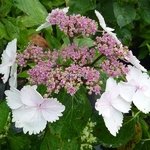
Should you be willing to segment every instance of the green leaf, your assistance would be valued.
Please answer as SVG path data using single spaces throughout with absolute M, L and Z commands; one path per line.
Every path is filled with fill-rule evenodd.
M 73 140 L 67 139 L 69 140 L 63 140 L 63 141 L 62 145 L 61 150 L 79 150 L 80 149 L 80 145 L 78 140 L 76 139 L 71 139 Z
M 12 135 L 14 136 L 8 136 L 8 139 L 9 145 L 11 149 L 12 150 L 29 150 L 29 147 L 30 141 L 27 137 L 22 135 L 23 136 L 18 136 Z
M 93 10 L 96 8 L 96 5 L 91 2 L 93 1 L 89 0 L 69 0 L 68 7 L 69 5 L 69 13 L 74 14 L 79 14 L 83 15 L 86 11 Z
M 150 150 L 150 139 L 147 141 L 141 141 L 137 144 L 133 150 Z
M 43 5 L 38 1 L 40 0 L 13 0 L 13 4 L 28 15 L 38 23 L 36 24 L 43 24 L 41 23 L 45 22 L 45 20 L 48 14 L 46 10 Z
M 139 0 L 138 4 L 139 8 L 140 15 L 145 22 L 150 23 L 150 18 L 149 20 L 150 16 L 150 1 L 148 0 Z
M 0 39 L 1 39 L 6 35 L 6 31 L 4 26 L 0 21 Z
M 43 141 L 41 143 L 40 150 L 51 150 L 49 149 L 55 150 L 59 149 L 60 144 L 60 140 L 57 135 L 53 135 L 50 131 L 51 130 L 46 130 L 46 131 Z
M 91 106 L 89 101 L 86 96 L 86 91 L 84 87 L 80 87 L 82 88 L 78 91 L 76 93 L 74 96 L 72 96 L 64 91 L 62 91 L 58 94 L 57 98 L 64 106 L 65 104 L 65 112 L 64 112 L 62 117 L 57 121 L 55 123 L 49 124 L 51 130 L 53 134 L 59 134 L 61 138 L 61 139 L 66 140 L 70 139 L 71 140 L 76 138 L 81 135 L 80 134 L 87 123 L 91 114 Z
M 26 15 L 16 18 L 21 21 L 25 27 L 31 27 L 37 24 L 37 22 L 29 16 L 27 15 Z
M 129 117 L 127 122 L 124 123 L 116 137 L 112 136 L 106 127 L 104 123 L 103 118 L 99 119 L 99 121 L 98 121 L 96 126 L 94 130 L 94 136 L 98 137 L 100 144 L 104 145 L 102 146 L 110 147 L 114 147 L 112 148 L 118 147 L 125 144 L 131 139 L 133 135 L 135 130 L 135 126 L 136 120 Z
M 134 20 L 136 15 L 136 11 L 135 11 L 134 7 L 130 6 L 131 5 L 126 5 L 120 6 L 118 2 L 115 2 L 113 5 L 114 10 L 114 14 L 117 20 L 117 22 L 120 27 L 121 28 L 126 25 L 130 23 Z
M 11 40 L 15 38 L 19 38 L 19 28 L 15 26 L 12 22 L 7 19 L 2 19 L 3 23 L 4 23 L 7 34 L 9 40 Z
M 0 103 L 0 132 L 1 132 L 6 124 L 9 113 L 9 108 L 6 103 L 6 101 L 2 100 Z

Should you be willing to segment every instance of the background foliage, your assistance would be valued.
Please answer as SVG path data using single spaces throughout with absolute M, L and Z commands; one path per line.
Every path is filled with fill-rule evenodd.
M 58 30 L 60 29 L 50 27 L 38 32 L 35 31 L 38 26 L 44 22 L 49 12 L 57 7 L 62 8 L 69 6 L 69 14 L 79 14 L 87 16 L 98 21 L 94 13 L 95 9 L 102 13 L 108 26 L 115 29 L 118 37 L 124 45 L 128 45 L 133 52 L 141 61 L 145 68 L 150 69 L 149 62 L 150 64 L 150 59 L 149 55 L 150 51 L 150 0 L 75 0 L 0 0 L 0 54 L 5 48 L 6 44 L 14 38 L 18 38 L 18 48 L 22 51 L 29 41 L 39 45 L 43 45 L 51 49 L 56 48 L 61 48 L 62 42 L 67 42 L 67 39 L 62 38 L 64 35 Z M 16 129 L 14 132 L 14 127 L 10 128 L 6 137 L 5 133 L 8 129 L 5 128 L 9 119 L 9 109 L 4 101 L 0 101 L 0 135 L 5 136 L 0 138 L 0 149 L 10 150 L 35 150 L 40 148 L 40 150 L 46 150 L 50 149 L 54 150 L 58 149 L 61 144 L 62 150 L 78 150 L 81 142 L 79 136 L 84 127 L 85 127 L 89 117 L 92 113 L 90 104 L 84 95 L 86 92 L 82 86 L 82 90 L 73 97 L 69 96 L 67 93 L 61 92 L 57 96 L 58 100 L 61 96 L 61 101 L 64 105 L 66 99 L 68 99 L 67 107 L 64 116 L 55 124 L 49 124 L 46 130 L 46 134 L 42 134 L 37 138 L 34 136 L 23 135 L 21 131 Z M 150 149 L 150 137 L 147 116 L 138 117 L 131 120 L 126 117 L 127 123 L 121 130 L 119 135 L 115 138 L 109 134 L 101 119 L 96 114 L 92 115 L 93 121 L 100 119 L 94 130 L 94 135 L 98 137 L 98 144 L 101 144 L 105 147 L 117 147 L 123 150 L 128 148 L 136 150 Z M 83 96 L 85 101 L 80 102 Z M 125 131 L 128 131 L 126 135 L 124 135 Z M 40 90 L 44 90 L 42 86 Z M 90 44 L 90 39 L 87 44 Z M 70 141 L 68 143 L 68 136 Z M 78 108 L 77 113 L 75 110 Z

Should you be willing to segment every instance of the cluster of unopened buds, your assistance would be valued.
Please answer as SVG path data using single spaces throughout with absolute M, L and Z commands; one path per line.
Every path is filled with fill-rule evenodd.
M 101 87 L 103 83 L 101 76 L 101 72 L 103 72 L 110 76 L 106 85 L 106 90 L 97 101 L 95 107 L 99 114 L 103 116 L 106 125 L 111 134 L 115 136 L 122 124 L 123 117 L 122 113 L 127 113 L 131 107 L 131 102 L 133 102 L 138 109 L 145 113 L 150 112 L 150 96 L 149 92 L 150 88 L 148 84 L 150 80 L 146 73 L 146 69 L 141 65 L 139 61 L 126 46 L 123 46 L 121 42 L 117 39 L 116 34 L 112 32 L 114 29 L 107 27 L 101 14 L 95 10 L 95 13 L 103 30 L 101 34 L 98 30 L 98 25 L 96 21 L 84 16 L 78 15 L 67 15 L 67 14 L 69 8 L 56 9 L 51 12 L 46 19 L 46 23 L 42 24 L 37 30 L 38 31 L 51 25 L 57 25 L 64 34 L 64 36 L 68 37 L 69 44 L 63 43 L 61 48 L 57 50 L 44 49 L 38 46 L 32 45 L 28 45 L 23 53 L 16 53 L 17 45 L 16 47 L 17 39 L 15 39 L 8 44 L 2 55 L 2 63 L 0 66 L 0 73 L 4 75 L 2 79 L 5 84 L 10 76 L 9 83 L 11 89 L 5 92 L 8 105 L 12 110 L 13 116 L 13 121 L 17 127 L 22 127 L 25 133 L 29 131 L 29 134 L 35 134 L 45 129 L 47 122 L 53 122 L 59 119 L 65 109 L 65 107 L 54 98 L 48 98 L 54 93 L 58 93 L 63 87 L 72 97 L 80 88 L 80 86 L 85 86 L 89 94 L 95 93 L 100 95 Z M 17 65 L 19 65 L 18 70 L 21 71 L 23 67 L 29 66 L 27 71 L 29 84 L 33 85 L 24 86 L 19 92 L 16 88 L 17 86 Z M 93 41 L 91 46 L 80 45 L 75 40 L 76 37 L 79 41 L 88 37 Z M 37 92 L 37 85 L 45 85 L 47 89 L 44 98 Z M 127 82 L 116 83 L 113 77 L 120 77 Z M 51 109 L 55 105 L 55 115 L 51 118 L 52 114 Z M 129 63 L 135 67 L 127 66 L 124 62 Z M 137 91 L 141 91 L 145 94 L 141 95 Z M 31 123 L 30 121 L 30 117 L 34 118 Z M 137 75 L 142 81 L 138 81 Z M 31 128 L 27 127 L 29 122 Z M 38 122 L 39 126 L 34 127 Z M 129 94 L 130 89 L 132 89 L 131 94 Z M 29 119 L 24 119 L 29 115 Z M 140 101 L 144 99 L 145 103 Z M 34 111 L 38 109 L 38 113 Z M 23 116 L 19 116 L 20 112 Z M 43 122 L 41 126 L 39 122 Z M 101 36 L 94 36 L 96 34 Z M 132 95 L 137 94 L 135 97 Z M 27 111 L 27 107 L 30 111 Z M 125 75 L 127 79 L 125 80 Z
M 96 136 L 95 138 L 93 135 L 93 129 L 96 125 L 96 122 L 92 122 L 90 118 L 86 126 L 83 130 L 81 137 L 81 141 L 82 143 L 80 149 L 80 150 L 89 149 L 93 149 L 92 143 L 93 144 L 97 142 Z

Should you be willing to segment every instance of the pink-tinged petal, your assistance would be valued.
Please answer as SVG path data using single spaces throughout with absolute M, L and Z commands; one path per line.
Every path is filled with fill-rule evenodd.
M 12 109 L 17 109 L 23 106 L 23 103 L 21 102 L 20 91 L 14 88 L 9 89 L 11 90 L 7 90 L 5 91 L 6 99 L 8 106 Z
M 138 90 L 134 95 L 133 98 L 133 102 L 136 107 L 144 113 L 149 113 L 150 111 L 150 97 L 146 97 L 145 94 L 144 96 L 142 92 Z
M 126 101 L 128 102 L 132 102 L 134 93 L 135 93 L 136 89 L 136 87 L 129 84 L 127 83 L 121 82 L 117 85 L 119 85 L 120 93 L 121 97 Z
M 65 110 L 65 106 L 63 105 L 58 101 L 57 100 L 56 98 L 46 98 L 48 99 L 44 99 L 44 101 L 41 105 L 41 111 L 43 115 L 43 116 L 45 119 L 46 120 L 49 122 L 56 122 L 54 121 L 59 120 L 59 117 L 62 116 L 62 112 Z
M 47 122 L 43 117 L 43 116 L 40 110 L 34 107 L 23 107 L 20 109 L 14 110 L 13 113 L 13 120 L 11 121 L 15 122 L 15 126 L 19 128 L 23 127 L 23 132 L 25 133 L 29 132 L 29 135 L 33 134 L 37 134 L 44 130 L 46 126 Z
M 128 113 L 131 108 L 131 103 L 126 101 L 120 96 L 119 96 L 113 100 L 111 104 L 112 104 L 112 106 L 121 112 L 126 113 Z
M 21 90 L 21 100 L 25 105 L 30 106 L 34 106 L 38 107 L 44 100 L 42 96 L 41 97 L 40 93 L 37 92 L 36 89 L 37 86 L 33 86 L 27 85 L 28 86 L 24 86 Z
M 113 136 L 117 136 L 116 135 L 120 129 L 120 128 L 122 125 L 123 120 L 123 116 L 121 112 L 117 110 L 112 108 L 110 117 L 103 117 L 105 124 L 108 129 Z
M 104 92 L 101 97 L 102 98 L 98 99 L 95 105 L 95 109 L 100 113 L 98 114 L 106 117 L 110 117 L 111 113 L 110 111 L 112 106 L 111 105 L 111 100 L 110 93 L 108 92 Z

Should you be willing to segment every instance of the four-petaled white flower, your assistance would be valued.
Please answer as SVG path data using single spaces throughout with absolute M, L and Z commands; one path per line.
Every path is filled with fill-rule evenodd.
M 106 86 L 105 92 L 102 95 L 97 101 L 95 105 L 96 110 L 99 112 L 99 115 L 102 115 L 106 126 L 110 132 L 113 136 L 116 136 L 116 132 L 117 134 L 119 130 L 122 125 L 123 118 L 123 114 L 121 113 L 128 113 L 130 109 L 131 106 L 130 105 L 131 103 L 130 102 L 126 102 L 119 94 L 119 88 L 116 82 L 113 78 L 110 77 L 107 81 Z
M 25 133 L 29 132 L 30 136 L 32 134 L 36 134 L 45 129 L 47 122 L 54 122 L 59 119 L 60 116 L 62 116 L 62 112 L 65 110 L 65 106 L 60 103 L 56 98 L 43 98 L 36 90 L 37 86 L 31 86 L 27 85 L 29 86 L 24 86 L 20 91 L 14 88 L 12 88 L 9 90 L 5 91 L 7 103 L 8 105 L 12 110 L 12 117 L 13 117 L 12 121 L 15 122 L 15 126 L 19 128 L 23 128 L 23 132 Z
M 119 83 L 120 91 L 120 95 L 128 102 L 133 102 L 136 107 L 140 110 L 145 113 L 149 113 L 150 111 L 150 79 L 147 73 L 142 73 L 142 71 L 132 66 L 128 66 L 130 70 L 128 74 L 126 76 L 127 82 L 120 81 L 122 82 Z
M 147 70 L 141 65 L 139 60 L 133 55 L 132 51 L 129 51 L 129 56 L 125 58 L 126 60 L 139 69 L 145 72 L 147 72 Z
M 51 15 L 51 13 L 58 10 L 61 10 L 57 8 L 57 9 L 52 10 L 52 12 L 48 14 L 47 19 L 46 17 L 46 22 L 45 23 L 40 25 L 36 30 L 36 31 L 43 30 L 41 29 L 46 28 L 51 25 L 49 22 Z M 67 7 L 63 9 L 60 9 L 65 13 L 67 13 L 69 9 L 69 7 Z
M 17 65 L 15 61 L 16 61 L 16 56 L 17 56 L 16 52 L 17 48 L 16 42 L 17 44 L 17 40 L 15 37 L 15 39 L 8 43 L 7 47 L 6 48 L 3 52 L 2 57 L 2 64 L 0 64 L 0 73 L 4 75 L 3 76 L 2 79 L 4 83 L 6 83 L 9 77 L 10 74 L 10 82 L 9 80 L 10 86 L 16 87 L 17 70 Z
M 103 17 L 99 12 L 95 10 L 95 13 L 99 21 L 100 25 L 103 29 L 103 30 L 107 32 L 107 34 L 113 37 L 114 37 L 114 38 L 118 44 L 123 45 L 121 43 L 116 36 L 116 34 L 111 31 L 114 31 L 114 29 L 109 27 L 106 27 L 106 25 L 105 21 Z

